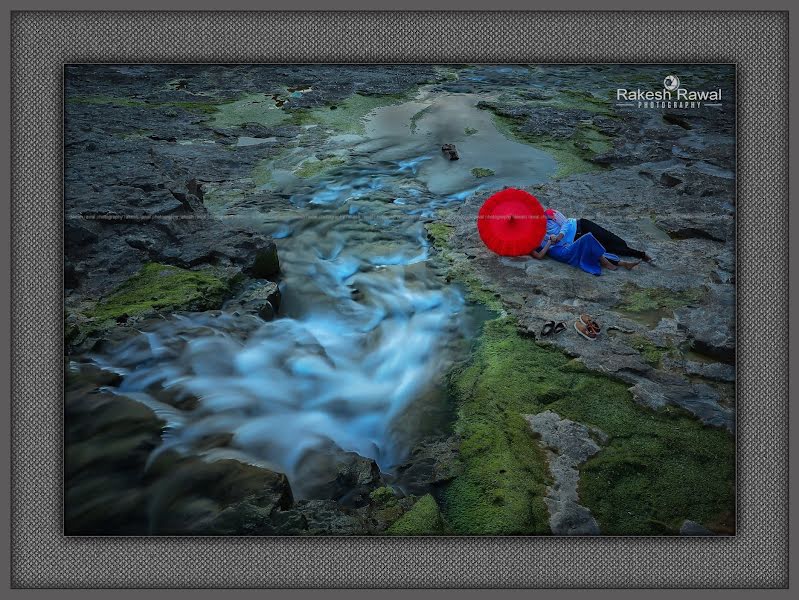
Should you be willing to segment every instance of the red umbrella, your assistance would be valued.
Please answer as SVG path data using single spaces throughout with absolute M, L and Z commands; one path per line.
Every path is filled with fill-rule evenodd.
M 490 196 L 479 210 L 477 221 L 479 235 L 488 248 L 502 256 L 519 256 L 528 254 L 540 245 L 546 233 L 546 219 L 543 208 L 536 198 L 523 190 L 507 188 Z

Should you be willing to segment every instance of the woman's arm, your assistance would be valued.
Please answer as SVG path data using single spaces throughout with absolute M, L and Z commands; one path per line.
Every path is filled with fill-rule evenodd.
M 549 238 L 543 247 L 539 250 L 533 250 L 531 254 L 534 258 L 541 260 L 545 257 L 551 245 L 551 238 Z

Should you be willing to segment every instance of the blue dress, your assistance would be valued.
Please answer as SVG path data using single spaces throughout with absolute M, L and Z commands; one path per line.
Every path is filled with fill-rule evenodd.
M 575 240 L 576 230 L 576 219 L 568 219 L 562 227 L 553 221 L 547 220 L 547 235 L 557 234 L 562 230 L 564 234 L 564 238 L 550 247 L 548 254 L 555 260 L 566 263 L 594 275 L 601 275 L 600 257 L 604 256 L 610 260 L 618 262 L 619 257 L 606 251 L 599 241 L 590 233 L 583 235 Z

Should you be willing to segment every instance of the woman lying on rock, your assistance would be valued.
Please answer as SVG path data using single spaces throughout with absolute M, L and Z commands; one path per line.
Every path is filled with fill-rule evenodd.
M 629 270 L 638 265 L 641 261 L 631 262 L 621 260 L 617 254 L 635 257 L 648 262 L 652 259 L 645 252 L 631 248 L 623 239 L 588 219 L 568 219 L 555 209 L 547 209 L 545 213 L 547 220 L 547 234 L 542 245 L 531 253 L 536 259 L 543 259 L 548 253 L 553 259 L 566 263 L 595 275 L 600 275 L 603 267 L 614 271 L 620 266 Z

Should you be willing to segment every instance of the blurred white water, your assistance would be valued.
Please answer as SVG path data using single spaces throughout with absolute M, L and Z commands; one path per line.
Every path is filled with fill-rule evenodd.
M 541 181 L 555 166 L 551 158 L 532 148 L 505 139 L 493 126 L 489 115 L 473 107 L 478 99 L 460 95 L 380 109 L 369 120 L 366 137 L 347 140 L 358 153 L 372 142 L 374 153 L 320 176 L 310 187 L 306 181 L 284 188 L 296 218 L 268 222 L 263 229 L 277 240 L 282 269 L 280 317 L 270 322 L 228 310 L 172 316 L 92 359 L 100 365 L 125 375 L 117 392 L 145 403 L 169 423 L 162 444 L 151 459 L 169 448 L 214 458 L 234 458 L 286 472 L 298 497 L 314 482 L 306 482 L 308 457 L 345 451 L 373 458 L 386 472 L 403 459 L 431 416 L 442 412 L 446 400 L 439 387 L 453 361 L 463 356 L 463 342 L 473 334 L 461 292 L 443 280 L 429 264 L 429 246 L 423 220 L 432 218 L 435 210 L 464 200 L 482 186 Z M 442 159 L 438 137 L 446 134 L 446 141 L 475 142 L 461 147 L 462 161 L 451 163 Z M 472 166 L 486 166 L 496 171 L 496 177 L 480 184 L 469 172 Z M 411 130 L 407 121 L 422 108 L 428 109 Z M 465 133 L 466 126 L 479 126 L 479 133 Z
M 169 448 L 197 452 L 213 435 L 234 434 L 225 446 L 202 450 L 211 458 L 232 457 L 286 472 L 293 480 L 299 463 L 309 452 L 342 449 L 373 458 L 387 471 L 407 450 L 395 427 L 397 419 L 445 373 L 453 357 L 447 341 L 464 334 L 463 299 L 456 289 L 409 285 L 403 277 L 404 265 L 367 271 L 356 278 L 365 295 L 362 302 L 336 297 L 334 286 L 327 305 L 317 305 L 301 318 L 282 318 L 266 323 L 253 316 L 216 312 L 177 315 L 94 359 L 101 365 L 125 375 L 118 392 L 148 404 L 170 424 L 158 453 Z M 157 400 L 163 394 L 196 398 L 200 402 L 191 410 L 180 410 Z M 354 274 L 343 281 L 355 281 Z

